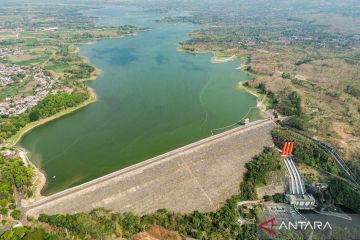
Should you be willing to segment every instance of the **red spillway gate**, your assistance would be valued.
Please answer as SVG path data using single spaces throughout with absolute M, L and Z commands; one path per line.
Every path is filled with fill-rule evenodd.
M 292 140 L 286 140 L 283 145 L 282 151 L 282 155 L 285 156 L 291 156 L 293 151 L 294 143 L 294 141 Z

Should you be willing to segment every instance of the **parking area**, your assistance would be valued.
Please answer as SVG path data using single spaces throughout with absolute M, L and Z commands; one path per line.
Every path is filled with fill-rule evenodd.
M 296 211 L 291 205 L 285 204 L 280 204 L 271 203 L 267 204 L 264 204 L 263 209 L 263 211 L 266 217 L 266 219 L 271 219 L 269 218 L 275 217 L 276 224 L 278 225 L 282 222 L 292 222 L 304 220 L 304 218 L 299 214 Z

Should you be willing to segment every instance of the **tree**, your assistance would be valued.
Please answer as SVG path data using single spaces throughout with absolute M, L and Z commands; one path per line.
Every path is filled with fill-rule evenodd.
M 1 165 L 0 166 L 0 171 L 4 180 L 5 180 L 16 186 L 19 190 L 25 190 L 27 186 L 28 187 L 31 186 L 31 180 L 33 176 L 33 172 L 32 168 L 24 166 L 21 160 L 16 159 L 12 159 L 12 160 L 5 161 L 5 163 Z
M 8 209 L 6 208 L 1 208 L 0 210 L 0 214 L 4 216 L 8 214 Z
M 272 197 L 275 203 L 285 203 L 286 199 L 285 201 L 285 197 L 284 194 L 280 193 L 277 193 L 272 196 L 274 197 Z
M 21 211 L 16 209 L 17 210 L 13 210 L 10 214 L 10 216 L 14 218 L 15 220 L 19 220 L 21 216 Z
M 26 234 L 27 230 L 25 227 L 18 227 L 4 233 L 0 238 L 2 240 L 21 240 L 24 236 Z
M 266 195 L 263 197 L 265 199 L 263 200 L 267 202 L 272 201 L 272 196 Z
M 360 204 L 359 200 L 360 198 L 360 194 L 357 190 L 353 189 L 350 185 L 343 181 L 336 178 L 333 178 L 330 182 L 329 187 L 330 193 L 336 204 L 340 204 L 345 206 L 349 208 L 358 213 L 360 212 Z
M 283 72 L 282 74 L 282 78 L 287 79 L 291 79 L 291 75 L 292 74 Z
M 29 115 L 29 120 L 32 122 L 37 121 L 40 117 L 40 111 L 37 109 L 35 109 L 31 111 Z
M 289 94 L 286 98 L 281 100 L 278 106 L 278 110 L 285 115 L 289 116 L 292 115 L 301 115 L 301 98 L 298 94 L 297 92 L 293 91 L 293 92 Z

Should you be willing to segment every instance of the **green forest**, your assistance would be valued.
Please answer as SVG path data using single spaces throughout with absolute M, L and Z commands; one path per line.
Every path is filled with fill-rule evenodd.
M 6 222 L 5 218 L 10 215 L 13 219 L 18 220 L 21 214 L 19 210 L 17 210 L 16 201 L 17 194 L 31 195 L 31 189 L 32 183 L 33 171 L 31 167 L 26 167 L 23 163 L 21 159 L 16 158 L 12 158 L 6 159 L 0 154 L 0 215 L 2 215 L 2 224 L 5 224 Z
M 87 99 L 88 97 L 87 93 L 77 92 L 71 93 L 63 93 L 53 94 L 48 96 L 42 100 L 34 107 L 30 109 L 26 112 L 18 116 L 10 117 L 11 118 L 0 117 L 0 143 L 4 142 L 7 139 L 14 135 L 23 127 L 28 123 L 36 121 L 40 119 L 48 117 L 65 109 L 76 106 Z
M 31 122 L 36 121 L 41 118 L 45 118 L 55 114 L 56 113 L 60 111 L 68 108 L 77 106 L 77 105 L 86 100 L 87 96 L 87 95 L 82 93 L 76 92 L 68 94 L 69 93 L 61 93 L 53 95 L 50 95 L 41 101 L 34 107 L 30 110 L 28 115 L 29 119 Z

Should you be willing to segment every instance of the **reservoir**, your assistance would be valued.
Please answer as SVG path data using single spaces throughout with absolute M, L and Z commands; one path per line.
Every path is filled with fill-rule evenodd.
M 249 79 L 248 75 L 235 68 L 241 65 L 239 61 L 215 64 L 211 63 L 211 54 L 200 54 L 196 55 L 177 51 L 178 42 L 187 39 L 196 28 L 190 24 L 167 24 L 148 21 L 162 16 L 132 9 L 113 8 L 93 10 L 86 13 L 99 17 L 98 24 L 120 25 L 131 24 L 138 26 L 149 26 L 153 28 L 132 37 L 99 41 L 92 44 L 80 46 L 82 56 L 88 57 L 90 63 L 104 72 L 94 81 L 86 83 L 97 93 L 97 101 L 80 110 L 38 127 L 22 138 L 18 144 L 29 152 L 29 158 L 47 174 L 47 184 L 42 193 L 48 195 L 85 182 L 201 139 L 230 128 L 223 128 L 235 123 L 246 117 L 255 120 L 261 118 L 256 107 L 256 98 L 238 87 L 239 82 Z

